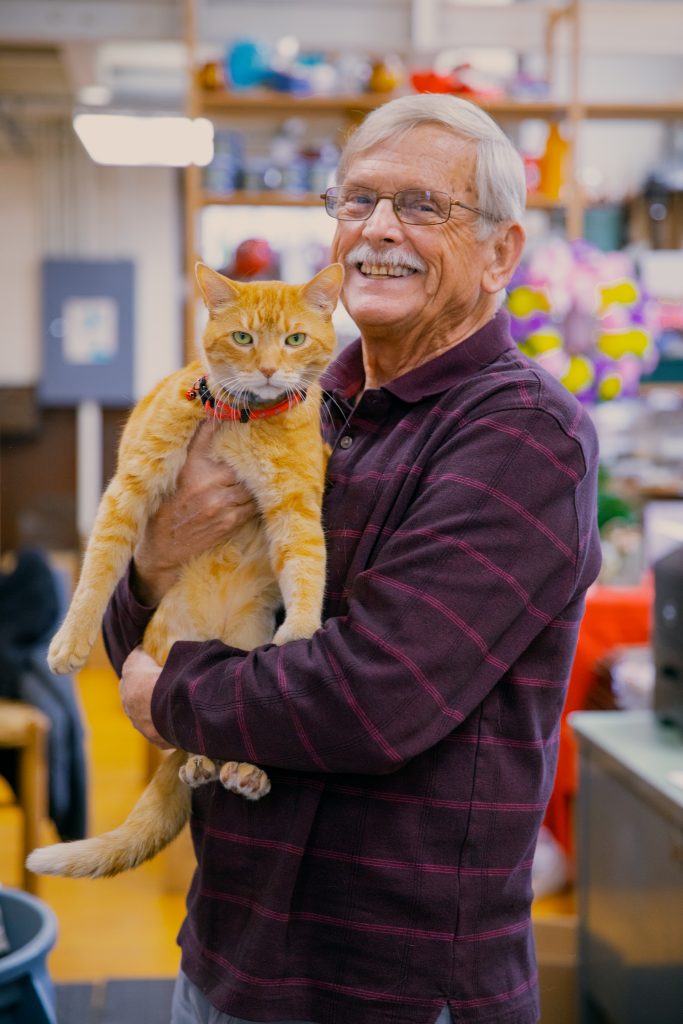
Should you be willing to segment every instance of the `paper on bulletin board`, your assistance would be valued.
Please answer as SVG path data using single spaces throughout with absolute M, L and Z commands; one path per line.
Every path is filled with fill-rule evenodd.
M 72 297 L 65 299 L 62 309 L 62 321 L 63 355 L 66 362 L 72 364 L 100 364 L 112 362 L 118 350 L 118 327 L 117 304 L 111 297 Z

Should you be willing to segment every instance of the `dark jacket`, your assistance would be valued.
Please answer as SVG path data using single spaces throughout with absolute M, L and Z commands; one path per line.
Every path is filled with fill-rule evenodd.
M 24 701 L 40 709 L 50 720 L 48 743 L 48 782 L 49 814 L 62 841 L 83 838 L 86 834 L 87 786 L 82 724 L 72 677 L 57 677 L 49 669 L 46 658 L 48 644 L 65 608 L 67 600 L 65 582 L 40 551 L 27 549 L 19 552 L 14 570 L 0 576 L 0 696 Z M 18 774 L 17 751 L 3 748 L 0 752 L 0 774 L 5 777 L 14 791 L 18 791 Z

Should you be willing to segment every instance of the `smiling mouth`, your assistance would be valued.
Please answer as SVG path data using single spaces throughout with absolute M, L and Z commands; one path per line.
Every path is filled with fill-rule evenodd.
M 363 276 L 374 278 L 387 277 L 398 278 L 411 276 L 418 272 L 415 269 L 404 266 L 399 266 L 377 265 L 364 262 L 356 263 L 356 267 Z

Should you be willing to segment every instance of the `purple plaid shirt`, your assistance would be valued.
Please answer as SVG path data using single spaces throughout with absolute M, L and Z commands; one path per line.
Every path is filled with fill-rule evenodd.
M 346 348 L 328 373 L 327 435 L 333 444 L 324 510 L 329 557 L 325 623 L 312 639 L 245 653 L 216 642 L 176 643 L 154 691 L 153 716 L 158 732 L 182 749 L 266 765 L 274 788 L 255 805 L 210 784 L 194 794 L 192 828 L 198 863 L 180 936 L 183 969 L 220 1010 L 252 1021 L 303 1019 L 328 1024 L 431 1024 L 447 1002 L 456 1021 L 532 1024 L 539 1016 L 531 917 L 530 872 L 537 833 L 551 792 L 557 757 L 560 719 L 586 591 L 597 575 L 600 559 L 596 515 L 597 442 L 588 415 L 556 381 L 518 354 L 503 312 L 468 340 L 382 388 L 366 391 L 355 409 L 352 400 L 364 384 L 359 342 Z M 116 666 L 139 640 L 150 611 L 137 605 L 124 581 L 113 600 L 104 631 Z

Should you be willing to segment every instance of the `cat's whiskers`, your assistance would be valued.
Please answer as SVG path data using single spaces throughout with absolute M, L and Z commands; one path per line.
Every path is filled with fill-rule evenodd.
M 215 389 L 225 396 L 229 396 L 236 393 L 239 393 L 245 389 L 243 378 L 241 374 L 234 374 L 236 375 L 223 377 L 216 380 L 214 385 Z
M 213 381 L 214 397 L 219 401 L 234 405 L 249 404 L 249 399 L 253 393 L 240 376 L 226 376 Z M 287 399 L 304 400 L 307 392 L 311 385 L 319 381 L 321 375 L 316 371 L 304 369 L 300 371 L 295 382 L 289 381 L 283 385 L 283 394 Z M 334 428 L 335 424 L 330 405 L 336 409 L 344 421 L 347 414 L 331 392 L 321 387 L 322 394 L 326 401 L 321 403 L 320 410 L 322 420 Z M 215 411 L 212 418 L 218 421 L 218 417 Z M 330 376 L 328 371 L 328 380 Z
M 331 384 L 335 385 L 340 386 L 341 382 L 335 372 L 329 367 L 324 371 L 323 377 L 324 376 L 327 378 Z
M 307 393 L 311 386 L 319 381 L 320 374 L 316 372 L 303 370 L 299 375 L 299 379 L 297 383 L 291 387 L 292 392 L 299 396 L 302 401 L 305 399 Z
M 327 405 L 323 402 L 320 407 L 320 412 L 321 426 L 324 427 L 326 423 L 329 424 L 330 429 L 334 429 L 334 421 L 330 410 Z
M 210 386 L 214 398 L 223 402 L 227 399 L 233 399 L 236 389 L 238 390 L 242 387 L 239 376 L 231 376 L 212 380 Z M 218 417 L 214 408 L 214 418 Z
M 331 412 L 329 406 L 334 406 L 343 420 L 347 420 L 347 414 L 331 392 L 321 388 L 323 397 L 328 401 L 323 403 L 321 409 L 328 414 L 330 418 L 330 426 L 334 425 Z
M 217 381 L 215 398 L 220 402 L 233 405 L 240 405 L 249 395 L 249 389 L 240 377 L 235 377 L 224 380 Z
M 320 382 L 321 373 L 311 370 L 304 369 L 300 374 L 301 388 L 307 390 L 312 384 Z M 346 414 L 332 393 L 321 387 L 321 391 L 323 398 L 327 399 L 330 405 L 334 405 L 338 411 L 342 419 L 346 419 Z M 334 426 L 334 421 L 327 402 L 322 402 L 320 408 L 320 413 L 322 422 L 327 421 L 332 429 Z

